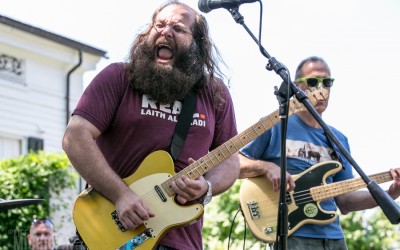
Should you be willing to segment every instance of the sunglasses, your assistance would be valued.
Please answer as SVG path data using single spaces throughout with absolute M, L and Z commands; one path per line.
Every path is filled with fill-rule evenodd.
M 54 228 L 52 227 L 54 227 L 52 221 L 50 219 L 46 218 L 44 219 L 34 219 L 31 224 L 35 226 L 37 226 L 41 224 L 45 224 L 46 226 Z
M 316 88 L 321 81 L 323 86 L 323 87 L 327 88 L 332 87 L 334 80 L 333 78 L 328 78 L 322 77 L 320 78 L 310 77 L 308 78 L 299 78 L 296 80 L 298 83 L 302 82 L 306 82 L 307 86 L 311 88 Z

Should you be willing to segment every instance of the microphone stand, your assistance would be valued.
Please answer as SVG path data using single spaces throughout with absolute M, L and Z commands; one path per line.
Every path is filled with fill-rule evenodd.
M 358 173 L 362 179 L 367 184 L 366 186 L 374 199 L 381 208 L 385 215 L 392 224 L 400 224 L 400 208 L 395 202 L 376 182 L 371 180 L 363 171 L 345 148 L 318 114 L 308 99 L 305 93 L 298 88 L 291 80 L 288 71 L 285 66 L 278 62 L 275 58 L 270 56 L 244 22 L 244 18 L 239 12 L 239 6 L 228 9 L 235 21 L 242 25 L 259 47 L 262 54 L 269 60 L 266 69 L 270 71 L 273 70 L 284 80 L 278 91 L 275 86 L 275 94 L 280 104 L 279 113 L 281 120 L 282 131 L 281 136 L 281 183 L 279 199 L 279 205 L 276 242 L 275 249 L 287 249 L 288 225 L 288 211 L 286 197 L 286 171 L 287 167 L 286 144 L 286 136 L 288 112 L 290 101 L 290 97 L 294 94 L 299 101 L 302 102 L 307 109 L 321 126 L 328 137 L 338 148 Z
M 285 67 L 272 57 L 268 53 L 263 47 L 244 22 L 244 17 L 238 12 L 238 7 L 229 9 L 229 11 L 236 22 L 242 25 L 258 45 L 262 54 L 269 59 L 269 62 L 265 69 L 270 70 L 274 69 L 277 74 L 279 74 L 284 81 L 279 90 L 274 90 L 280 105 L 279 114 L 281 121 L 282 130 L 281 137 L 281 182 L 279 199 L 278 218 L 276 238 L 276 243 L 274 248 L 277 249 L 277 245 L 282 249 L 287 249 L 288 223 L 288 211 L 286 197 L 286 171 L 287 167 L 286 146 L 286 136 L 288 112 L 290 99 L 292 93 L 285 83 L 289 83 L 290 81 L 289 73 L 287 72 Z

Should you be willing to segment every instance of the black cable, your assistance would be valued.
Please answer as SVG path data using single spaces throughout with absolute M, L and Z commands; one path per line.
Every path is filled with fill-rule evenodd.
M 247 229 L 246 225 L 246 221 L 244 216 L 243 215 L 244 229 L 243 244 L 243 250 L 245 250 L 246 240 L 246 229 Z
M 230 241 L 233 228 L 234 222 L 238 213 L 241 211 L 239 208 L 232 220 L 232 222 L 229 234 L 228 241 L 228 250 L 229 250 L 230 246 Z

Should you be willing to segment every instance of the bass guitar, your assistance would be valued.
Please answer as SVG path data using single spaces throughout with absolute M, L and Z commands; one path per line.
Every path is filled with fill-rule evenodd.
M 341 170 L 342 166 L 338 161 L 327 161 L 315 165 L 297 175 L 292 175 L 296 185 L 294 191 L 286 193 L 286 198 L 288 209 L 288 236 L 294 232 L 301 226 L 307 223 L 314 224 L 327 224 L 335 220 L 337 216 L 336 211 L 327 211 L 321 208 L 320 202 L 336 196 L 366 187 L 365 182 L 360 178 L 356 178 L 328 184 L 325 181 L 327 177 Z M 242 183 L 240 191 L 240 203 L 243 214 L 252 234 L 258 239 L 265 242 L 274 243 L 276 240 L 279 199 L 279 192 L 274 191 L 271 183 L 266 176 L 258 176 L 260 177 L 248 178 Z M 383 183 L 393 179 L 389 172 L 384 172 L 369 176 L 370 179 L 378 183 Z
M 113 203 L 99 193 L 94 189 L 86 189 L 79 195 L 74 204 L 73 213 L 73 219 L 78 232 L 89 249 L 139 249 L 152 249 L 160 239 L 162 235 L 172 228 L 189 224 L 199 218 L 203 212 L 203 206 L 199 204 L 181 206 L 175 202 L 175 193 L 171 187 L 172 182 L 184 175 L 192 179 L 196 179 L 235 153 L 241 148 L 262 134 L 280 121 L 278 110 L 258 122 L 243 132 L 232 138 L 178 173 L 174 173 L 174 164 L 170 155 L 165 151 L 156 151 L 148 155 L 143 161 L 136 172 L 123 180 L 135 193 L 141 197 L 146 204 L 156 215 L 145 222 L 134 230 L 125 230 L 119 220 Z M 323 89 L 308 93 L 308 97 L 312 105 L 327 98 L 327 91 Z M 292 98 L 289 105 L 290 115 L 307 109 L 297 99 Z

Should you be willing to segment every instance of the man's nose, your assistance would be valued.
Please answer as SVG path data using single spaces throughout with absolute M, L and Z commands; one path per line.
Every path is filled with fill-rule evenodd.
M 171 25 L 167 25 L 162 29 L 161 34 L 165 36 L 172 36 L 173 30 Z

